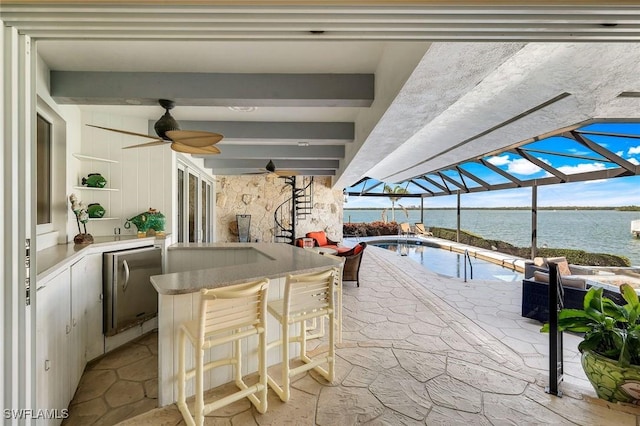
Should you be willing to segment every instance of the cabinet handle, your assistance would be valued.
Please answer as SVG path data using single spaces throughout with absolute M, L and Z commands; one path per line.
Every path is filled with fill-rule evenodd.
M 125 276 L 123 286 L 123 292 L 125 292 L 127 288 L 130 276 L 130 272 L 128 262 L 125 260 L 123 260 L 123 269 L 124 267 Z
M 66 328 L 66 334 L 69 334 L 71 330 L 71 328 L 67 323 L 65 330 Z
M 50 368 L 50 360 L 45 360 L 44 365 L 45 372 L 46 370 L 47 372 Z

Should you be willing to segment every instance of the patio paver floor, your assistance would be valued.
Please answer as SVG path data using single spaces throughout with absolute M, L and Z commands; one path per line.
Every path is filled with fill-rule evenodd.
M 540 324 L 521 318 L 514 306 L 519 306 L 518 283 L 478 282 L 466 283 L 434 274 L 409 259 L 375 247 L 367 248 L 361 271 L 361 288 L 347 282 L 344 286 L 344 342 L 338 346 L 337 378 L 334 384 L 328 384 L 312 371 L 294 378 L 292 399 L 284 404 L 269 390 L 269 411 L 261 416 L 245 399 L 206 417 L 206 424 L 305 425 L 349 425 L 354 424 L 389 425 L 522 424 L 637 425 L 640 411 L 637 407 L 612 404 L 593 398 L 593 391 L 581 375 L 580 361 L 568 352 L 565 356 L 567 383 L 563 384 L 564 398 L 558 398 L 545 393 L 546 377 L 546 336 L 537 332 Z M 126 425 L 184 425 L 175 405 L 152 410 L 120 424 Z M 493 312 L 486 303 L 474 304 L 475 300 L 500 301 Z M 225 385 L 210 392 L 224 392 L 231 385 Z M 569 348 L 575 343 L 565 338 L 565 348 Z

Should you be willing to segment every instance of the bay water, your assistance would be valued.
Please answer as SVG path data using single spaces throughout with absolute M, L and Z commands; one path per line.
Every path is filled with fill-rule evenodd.
M 538 247 L 563 248 L 577 249 L 597 253 L 605 253 L 626 256 L 634 266 L 640 266 L 640 239 L 633 237 L 630 231 L 630 221 L 640 219 L 640 212 L 608 210 L 539 210 L 537 215 L 538 229 Z M 461 214 L 461 229 L 474 233 L 484 238 L 500 240 L 522 247 L 529 247 L 531 243 L 531 210 L 491 209 L 462 209 Z M 424 220 L 421 220 L 421 213 L 419 209 L 411 209 L 407 211 L 408 215 L 400 209 L 396 209 L 395 218 L 397 222 L 408 222 L 412 224 L 422 221 L 426 227 L 442 227 L 455 229 L 457 221 L 456 209 L 444 209 L 424 210 Z M 379 209 L 344 209 L 344 222 L 371 222 L 381 220 L 383 211 Z M 387 219 L 391 220 L 390 208 L 386 213 Z

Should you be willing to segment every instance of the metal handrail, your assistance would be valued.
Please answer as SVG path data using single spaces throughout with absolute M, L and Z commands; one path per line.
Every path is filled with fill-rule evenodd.
M 467 282 L 467 262 L 468 260 L 470 271 L 470 279 L 473 279 L 473 266 L 471 262 L 471 260 L 468 249 L 465 249 L 464 256 L 464 282 Z
M 549 268 L 548 302 L 549 320 L 549 386 L 545 387 L 545 392 L 561 397 L 562 393 L 560 386 L 563 380 L 564 367 L 563 364 L 563 333 L 558 327 L 558 314 L 564 305 L 564 292 L 561 283 L 557 264 L 553 262 L 548 262 Z

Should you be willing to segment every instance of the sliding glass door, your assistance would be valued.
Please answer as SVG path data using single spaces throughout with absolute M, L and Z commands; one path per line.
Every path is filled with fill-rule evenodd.
M 212 210 L 213 206 L 212 198 L 213 194 L 213 183 L 210 178 L 202 173 L 197 169 L 179 161 L 178 165 L 177 196 L 178 209 L 177 207 L 178 242 L 211 242 L 213 237 L 213 222 L 212 218 L 213 214 Z

